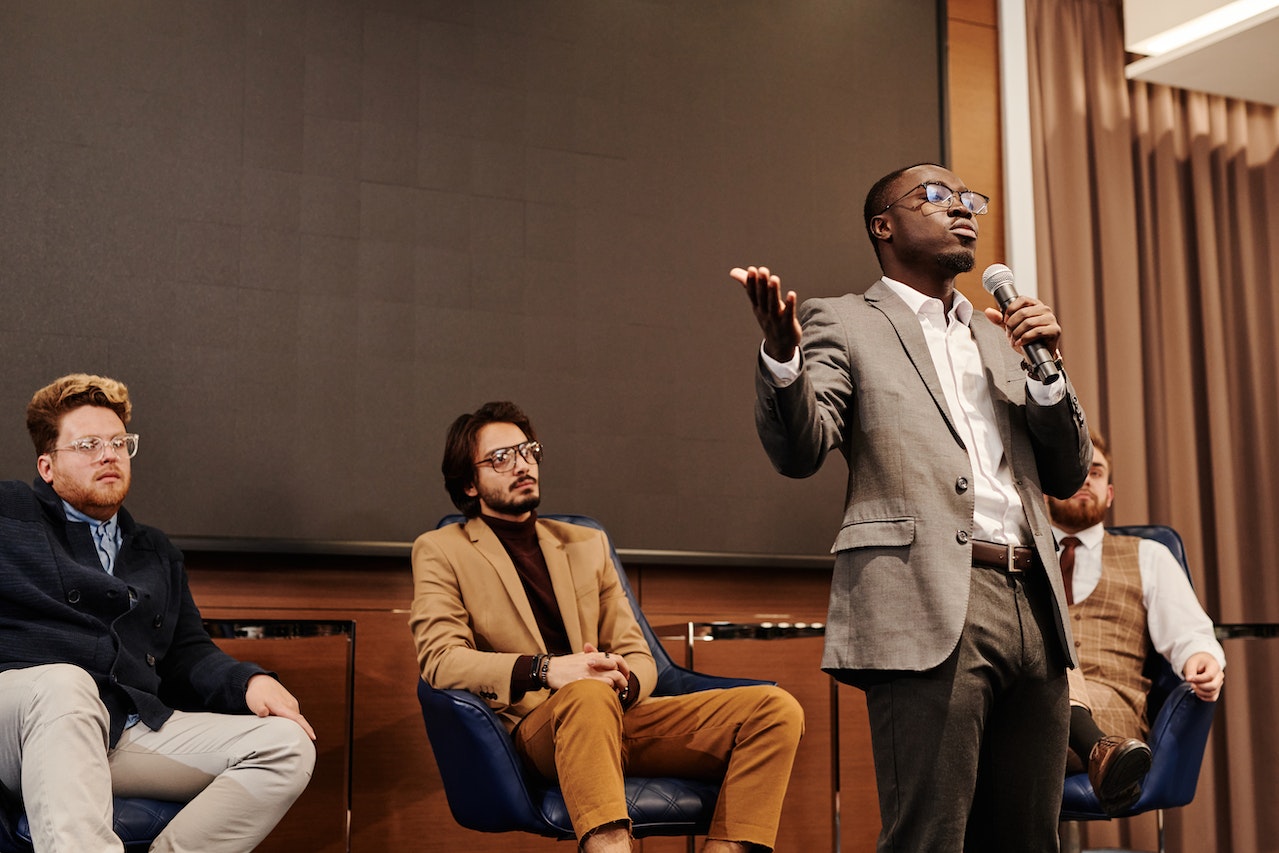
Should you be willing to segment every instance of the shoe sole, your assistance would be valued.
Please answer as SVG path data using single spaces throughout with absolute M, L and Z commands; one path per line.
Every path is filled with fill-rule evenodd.
M 1115 757 L 1113 765 L 1108 771 L 1101 790 L 1095 792 L 1104 812 L 1110 814 L 1125 811 L 1137 802 L 1141 794 L 1141 783 L 1150 769 L 1152 758 L 1149 749 L 1135 747 Z

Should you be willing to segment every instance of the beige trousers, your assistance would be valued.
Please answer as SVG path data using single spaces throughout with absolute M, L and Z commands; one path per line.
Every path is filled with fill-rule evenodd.
M 782 689 L 766 685 L 707 691 L 679 696 L 649 698 L 624 711 L 611 687 L 595 680 L 571 682 L 524 718 L 513 733 L 516 749 L 530 766 L 548 780 L 559 782 L 578 839 L 604 824 L 628 820 L 623 776 L 669 776 L 723 781 L 708 838 L 746 842 L 772 849 L 794 758 L 803 729 L 803 710 L 797 701 Z
M 31 826 L 35 850 L 45 853 L 118 853 L 123 846 L 112 830 L 112 794 L 188 802 L 150 848 L 165 853 L 241 853 L 252 850 L 274 827 L 307 785 L 316 759 L 313 743 L 294 721 L 276 717 L 177 712 L 156 732 L 139 723 L 126 730 L 115 749 L 107 750 L 108 716 L 91 676 L 76 666 L 57 664 L 0 672 L 0 785 L 22 798 Z

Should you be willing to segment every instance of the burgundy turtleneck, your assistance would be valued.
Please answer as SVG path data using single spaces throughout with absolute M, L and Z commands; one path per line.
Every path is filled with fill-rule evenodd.
M 536 526 L 536 513 L 532 512 L 527 520 L 517 522 L 483 515 L 483 519 L 493 531 L 511 558 L 521 580 L 547 651 L 552 654 L 563 655 L 579 651 L 571 647 L 562 616 L 559 610 L 547 564 L 539 542 Z

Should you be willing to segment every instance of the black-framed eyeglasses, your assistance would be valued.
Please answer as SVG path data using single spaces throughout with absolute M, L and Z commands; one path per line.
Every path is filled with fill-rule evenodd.
M 527 441 L 517 445 L 494 450 L 486 457 L 475 462 L 476 466 L 487 464 L 491 466 L 496 473 L 506 473 L 513 469 L 517 453 L 529 464 L 539 464 L 543 455 L 543 446 L 538 441 Z
M 140 438 L 139 434 L 121 434 L 109 439 L 104 439 L 98 436 L 87 436 L 73 440 L 66 447 L 56 448 L 48 452 L 53 453 L 64 451 L 73 451 L 91 461 L 96 461 L 102 458 L 109 445 L 115 452 L 123 454 L 130 458 L 134 457 L 137 452 Z
M 987 213 L 990 198 L 986 195 L 969 190 L 957 192 L 941 182 L 927 182 L 913 187 L 903 195 L 883 208 L 884 212 L 909 197 L 921 188 L 925 190 L 925 202 L 937 206 L 948 211 L 953 205 L 956 197 L 971 214 L 980 215 Z

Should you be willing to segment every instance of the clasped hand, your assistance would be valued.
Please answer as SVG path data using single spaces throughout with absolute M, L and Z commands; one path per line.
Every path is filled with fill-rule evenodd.
M 585 643 L 581 653 L 552 657 L 546 675 L 547 686 L 553 689 L 560 689 L 570 682 L 585 679 L 598 680 L 610 685 L 619 694 L 628 687 L 630 672 L 629 667 L 622 656 L 597 650 L 591 643 Z

